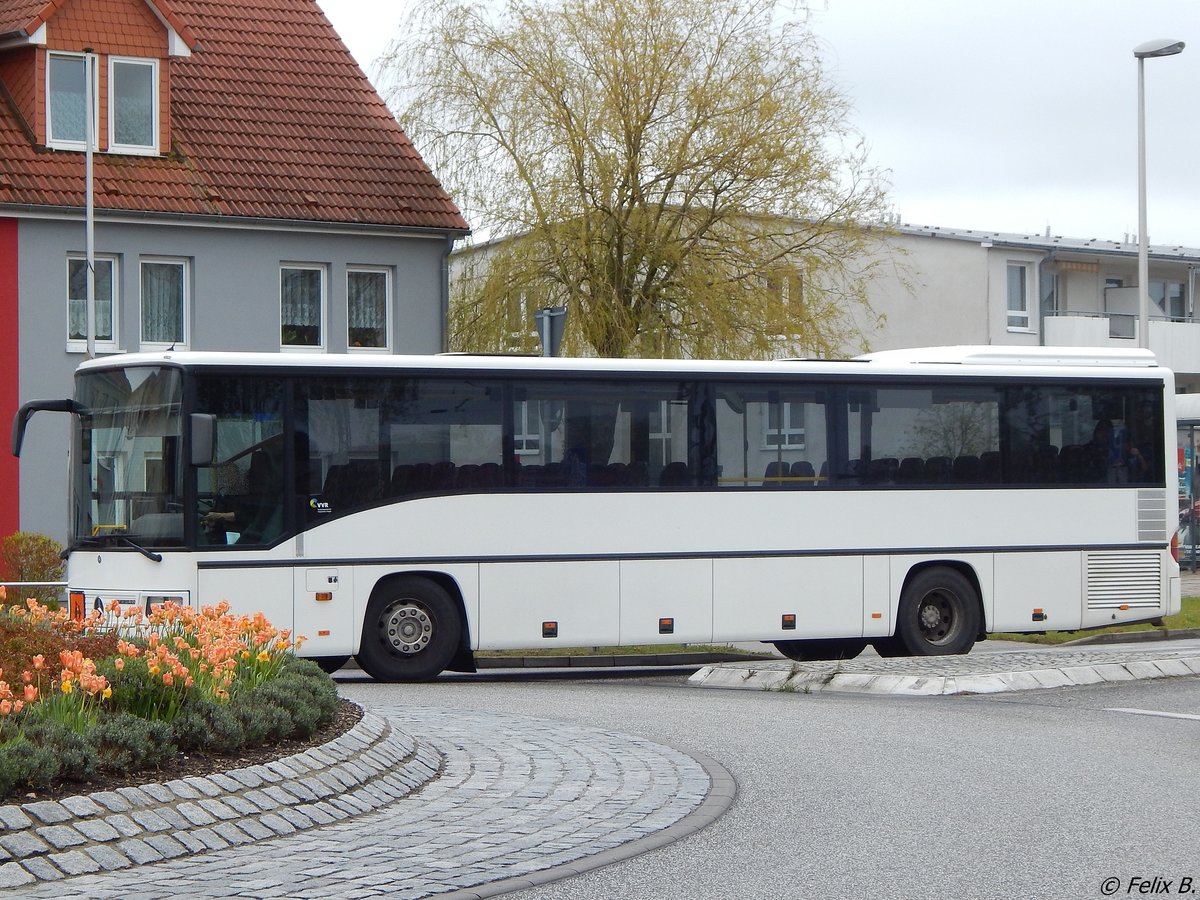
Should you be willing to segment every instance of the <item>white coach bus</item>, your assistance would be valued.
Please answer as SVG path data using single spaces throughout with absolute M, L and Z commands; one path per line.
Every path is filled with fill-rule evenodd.
M 306 637 L 301 652 L 332 668 L 352 656 L 377 680 L 415 680 L 473 667 L 473 652 L 494 649 L 763 640 L 795 659 L 849 657 L 871 644 L 884 654 L 962 654 L 990 632 L 1068 630 L 1159 619 L 1180 609 L 1179 569 L 1170 547 L 1176 523 L 1173 376 L 1146 352 L 1056 348 L 949 347 L 873 354 L 856 360 L 743 362 L 171 352 L 114 356 L 81 364 L 73 400 L 27 402 L 13 424 L 14 453 L 33 411 L 58 409 L 74 416 L 68 586 L 75 605 L 228 602 Z

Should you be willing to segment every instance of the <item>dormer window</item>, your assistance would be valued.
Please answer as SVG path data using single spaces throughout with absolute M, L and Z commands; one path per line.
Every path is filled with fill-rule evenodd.
M 112 57 L 109 62 L 109 152 L 122 153 L 156 154 L 158 150 L 158 105 L 157 100 L 158 60 Z
M 47 73 L 47 145 L 60 149 L 85 150 L 87 81 L 86 74 L 86 57 L 82 54 L 51 53 L 48 58 Z M 93 123 L 95 120 L 95 109 L 93 109 Z
M 155 59 L 124 57 L 108 57 L 104 80 L 92 55 L 53 52 L 48 54 L 47 75 L 47 145 L 55 149 L 85 151 L 87 82 L 86 65 L 92 59 L 94 92 L 93 105 L 93 149 L 101 152 L 146 155 L 157 155 L 159 151 L 159 61 Z M 99 103 L 94 99 L 105 95 L 108 121 L 103 144 L 99 125 Z

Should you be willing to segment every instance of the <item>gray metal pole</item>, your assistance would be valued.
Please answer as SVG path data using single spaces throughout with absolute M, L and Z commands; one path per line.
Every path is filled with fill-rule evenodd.
M 1149 348 L 1149 304 L 1146 165 L 1145 122 L 1144 57 L 1138 57 L 1138 275 L 1138 345 L 1142 348 Z
M 88 50 L 84 55 L 85 69 L 85 194 L 86 266 L 86 354 L 88 359 L 95 358 L 96 314 L 95 281 L 94 199 L 93 142 L 95 128 L 94 115 L 95 75 L 94 71 L 96 55 Z

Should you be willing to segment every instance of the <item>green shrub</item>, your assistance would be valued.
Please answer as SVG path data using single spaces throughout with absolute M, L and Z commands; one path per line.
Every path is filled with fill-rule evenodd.
M 58 766 L 54 750 L 34 744 L 22 735 L 0 745 L 0 797 L 21 789 L 43 789 L 52 782 L 58 771 Z
M 257 746 L 283 740 L 291 736 L 296 727 L 293 718 L 288 710 L 260 699 L 255 695 L 235 698 L 229 708 L 237 718 L 243 729 L 246 746 Z
M 60 581 L 64 579 L 65 564 L 61 557 L 62 545 L 48 536 L 33 532 L 15 532 L 0 541 L 0 579 L 11 582 L 35 582 Z M 29 596 L 56 609 L 61 599 L 61 588 L 45 587 L 39 588 L 14 589 L 9 592 L 8 602 L 22 602 Z
M 38 773 L 38 777 L 46 776 L 36 783 L 31 781 L 31 786 L 45 788 L 57 780 L 86 781 L 96 774 L 96 759 L 94 751 L 87 739 L 69 725 L 63 722 L 47 718 L 26 717 L 23 723 L 23 734 L 30 743 L 49 751 L 53 758 L 53 764 L 43 773 Z
M 182 752 L 190 752 L 205 747 L 209 738 L 209 721 L 199 702 L 188 702 L 181 709 L 178 714 L 170 723 L 172 743 Z
M 205 742 L 197 748 L 217 753 L 229 754 L 235 752 L 245 745 L 245 733 L 241 723 L 227 704 L 216 702 L 202 704 L 199 711 L 203 717 L 207 731 Z
M 336 688 L 324 673 L 318 678 L 285 670 L 277 677 L 259 686 L 253 694 L 255 700 L 277 706 L 287 711 L 294 723 L 293 737 L 310 738 L 317 730 L 330 722 L 337 703 Z M 324 682 L 329 682 L 331 690 L 327 690 Z
M 146 768 L 156 768 L 176 753 L 178 748 L 172 743 L 172 727 L 164 722 L 145 719 L 129 712 L 121 712 L 102 720 L 90 729 L 86 736 L 94 750 L 100 768 L 118 772 L 126 772 Z

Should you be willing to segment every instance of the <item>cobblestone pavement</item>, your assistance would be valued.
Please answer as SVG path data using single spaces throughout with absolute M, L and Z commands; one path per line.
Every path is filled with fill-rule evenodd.
M 728 808 L 735 794 L 732 780 L 719 765 L 635 737 L 513 715 L 394 707 L 372 709 L 364 719 L 370 735 L 353 734 L 342 768 L 355 774 L 345 793 L 323 798 L 286 796 L 248 783 L 238 772 L 145 790 L 151 803 L 133 808 L 124 792 L 55 804 L 0 808 L 0 847 L 9 861 L 0 866 L 0 883 L 21 897 L 144 900 L 161 897 L 318 898 L 477 898 L 546 882 L 643 852 L 699 830 Z M 277 787 L 290 796 L 304 779 L 293 756 L 283 768 L 292 773 Z M 211 780 L 222 793 L 218 799 L 206 786 L 192 783 Z M 328 759 L 340 750 L 327 745 L 319 751 Z
M 863 657 L 852 660 L 796 663 L 786 659 L 716 664 L 699 669 L 689 680 L 690 685 L 701 687 L 799 692 L 832 691 L 922 695 L 997 692 L 1200 674 L 1200 641 L 1156 641 L 1151 644 L 1125 644 L 1070 646 L 1030 646 L 1026 649 L 992 651 L 978 650 L 963 656 L 904 658 Z

